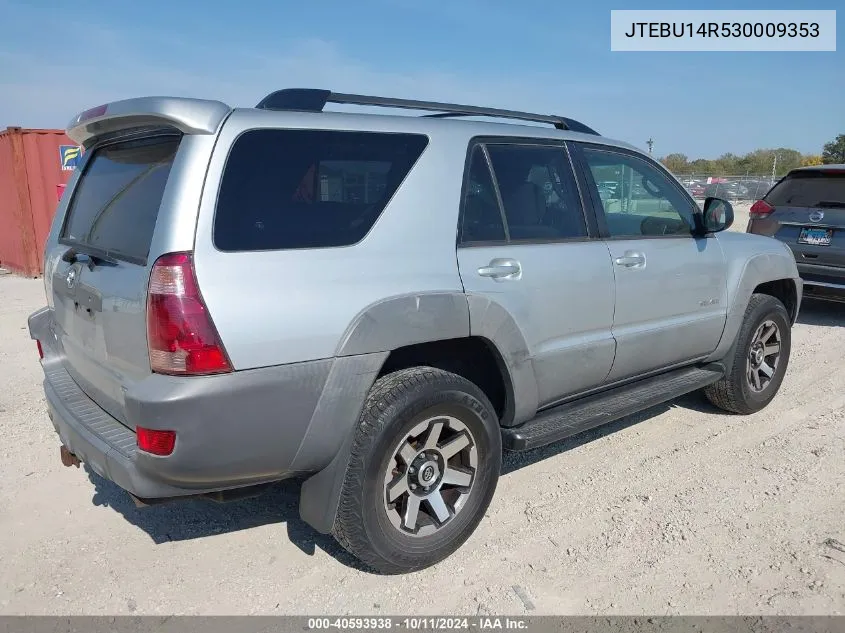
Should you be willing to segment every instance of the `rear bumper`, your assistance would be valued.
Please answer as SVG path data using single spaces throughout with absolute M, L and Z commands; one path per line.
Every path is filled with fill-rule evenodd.
M 76 385 L 65 370 L 46 361 L 44 387 L 49 416 L 62 443 L 73 454 L 100 476 L 113 482 L 125 490 L 141 498 L 153 498 L 179 496 L 192 493 L 149 476 L 138 468 L 135 462 L 137 455 L 135 433 L 115 420 L 94 404 Z
M 798 262 L 797 266 L 799 273 L 805 284 L 810 285 L 829 285 L 833 287 L 839 286 L 845 289 L 845 268 L 829 266 L 802 263 Z
M 366 396 L 387 354 L 372 354 L 292 364 L 205 377 L 173 377 L 152 374 L 125 392 L 126 417 L 133 428 L 126 427 L 102 409 L 80 388 L 63 366 L 64 359 L 51 333 L 51 310 L 45 309 L 31 315 L 29 322 L 31 337 L 40 341 L 43 349 L 44 389 L 51 420 L 63 444 L 94 471 L 141 499 L 195 495 L 279 480 L 300 473 L 316 472 L 329 463 L 356 422 Z M 172 454 L 163 458 L 137 450 L 134 426 L 176 431 L 176 444 Z
M 804 285 L 804 293 L 806 297 L 836 300 L 840 301 L 845 300 L 845 268 L 797 263 L 799 273 Z

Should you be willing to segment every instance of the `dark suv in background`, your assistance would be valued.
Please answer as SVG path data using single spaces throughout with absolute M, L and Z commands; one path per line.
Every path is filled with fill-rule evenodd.
M 845 163 L 799 168 L 791 171 L 751 207 L 747 232 L 774 237 L 786 243 L 793 251 L 804 286 L 805 296 L 832 300 L 845 301 Z

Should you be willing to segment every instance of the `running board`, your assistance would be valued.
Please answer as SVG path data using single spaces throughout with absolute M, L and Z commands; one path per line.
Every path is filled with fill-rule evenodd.
M 503 447 L 512 451 L 523 451 L 535 449 L 570 437 L 689 393 L 718 381 L 724 375 L 719 367 L 711 365 L 707 368 L 684 368 L 658 375 L 569 402 L 541 412 L 533 419 L 519 426 L 502 429 Z

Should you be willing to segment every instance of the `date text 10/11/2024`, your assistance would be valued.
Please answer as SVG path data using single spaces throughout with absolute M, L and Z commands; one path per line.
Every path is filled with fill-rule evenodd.
M 351 617 L 333 618 L 319 617 L 308 619 L 306 629 L 311 631 L 328 630 L 388 630 L 392 629 L 417 630 L 528 630 L 528 622 L 522 619 L 507 617 L 401 617 L 397 618 L 387 617 L 361 618 Z

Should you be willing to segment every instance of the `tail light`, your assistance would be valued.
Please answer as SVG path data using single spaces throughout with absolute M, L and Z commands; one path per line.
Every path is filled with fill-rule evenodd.
M 160 257 L 153 265 L 150 277 L 147 304 L 147 334 L 151 370 L 157 373 L 175 375 L 199 375 L 223 373 L 232 371 L 232 367 L 199 291 L 190 253 L 172 253 Z
M 749 214 L 752 219 L 757 219 L 764 218 L 771 214 L 775 209 L 774 207 L 763 200 L 757 200 L 750 208 Z
M 42 345 L 40 341 L 36 339 L 36 343 L 39 356 L 39 360 L 44 358 L 44 354 Z
M 164 430 L 154 430 L 141 427 L 136 427 L 136 439 L 139 450 L 155 455 L 164 456 L 170 455 L 173 451 L 175 446 L 176 435 L 174 431 Z

